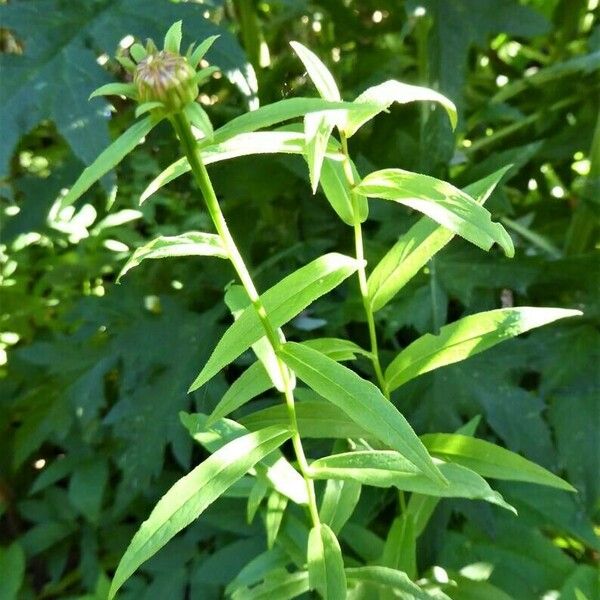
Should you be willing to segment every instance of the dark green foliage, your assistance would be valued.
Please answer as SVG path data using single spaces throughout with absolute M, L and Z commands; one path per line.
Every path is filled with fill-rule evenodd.
M 125 0 L 74 2 L 28 0 L 0 6 L 2 169 L 0 240 L 0 369 L 0 598 L 107 598 L 109 580 L 135 531 L 170 486 L 209 455 L 181 427 L 179 411 L 210 413 L 228 387 L 252 361 L 250 351 L 190 396 L 186 392 L 231 320 L 221 294 L 234 275 L 226 261 L 193 257 L 144 262 L 116 285 L 115 279 L 133 250 L 158 237 L 210 229 L 210 221 L 186 175 L 137 206 L 140 194 L 157 173 L 178 158 L 166 125 L 159 125 L 140 148 L 73 206 L 62 209 L 56 199 L 86 165 L 132 124 L 134 106 L 121 98 L 100 99 L 86 100 L 95 87 L 111 81 L 127 81 L 127 72 L 112 58 L 101 67 L 95 59 L 114 55 L 123 36 L 160 39 L 171 22 L 184 19 L 184 44 L 221 33 L 207 57 L 230 77 L 210 80 L 204 106 L 216 127 L 245 111 L 256 90 L 245 57 L 256 67 L 260 104 L 316 92 L 287 42 L 296 38 L 328 63 L 346 100 L 389 78 L 435 88 L 457 103 L 460 121 L 454 134 L 442 109 L 425 104 L 397 105 L 364 126 L 349 142 L 360 173 L 398 167 L 445 179 L 462 189 L 511 162 L 513 166 L 485 205 L 510 233 L 517 251 L 509 260 L 496 247 L 487 255 L 457 237 L 376 314 L 384 366 L 419 336 L 474 313 L 512 305 L 567 307 L 584 311 L 584 318 L 554 324 L 468 360 L 410 380 L 392 398 L 418 433 L 451 432 L 481 414 L 477 435 L 514 451 L 566 478 L 579 494 L 514 482 L 492 482 L 520 516 L 477 502 L 444 498 L 416 546 L 416 568 L 411 554 L 399 561 L 434 581 L 440 565 L 460 585 L 443 589 L 451 598 L 539 598 L 553 589 L 569 600 L 597 598 L 600 506 L 598 432 L 600 420 L 599 259 L 593 248 L 598 231 L 600 25 L 584 0 L 455 0 L 343 2 L 339 0 L 213 3 Z M 350 229 L 339 220 L 320 190 L 312 196 L 306 165 L 296 156 L 244 157 L 209 167 L 232 231 L 262 292 L 326 251 L 352 253 Z M 267 497 L 250 525 L 246 521 L 248 482 L 242 479 L 128 581 L 119 598 L 222 598 L 227 584 L 255 585 L 267 571 L 301 562 L 309 534 L 301 510 L 289 504 L 269 556 L 263 522 Z M 286 333 L 296 341 L 318 337 L 351 338 L 367 348 L 368 338 L 357 285 L 351 280 L 292 319 Z M 378 564 L 396 516 L 393 496 L 383 489 L 365 487 L 350 498 L 358 506 L 339 534 L 344 555 Z M 370 201 L 366 255 L 371 269 L 421 215 L 389 202 Z M 494 569 L 482 582 L 460 569 L 475 563 L 489 563 Z M 310 439 L 307 452 L 331 451 L 330 442 Z M 270 48 L 271 64 L 260 68 L 260 39 Z M 360 355 L 355 365 L 360 374 L 371 376 L 369 362 Z M 257 401 L 262 409 L 276 402 L 272 389 Z M 320 399 L 298 393 L 299 404 Z M 399 535 L 413 552 L 405 527 Z M 304 590 L 305 580 L 286 583 Z

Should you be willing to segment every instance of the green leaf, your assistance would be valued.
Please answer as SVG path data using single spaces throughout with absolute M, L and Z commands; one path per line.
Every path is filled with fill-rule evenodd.
M 233 593 L 232 600 L 290 600 L 299 596 L 309 591 L 309 577 L 307 572 L 303 571 L 290 574 L 285 571 L 276 570 L 270 577 L 266 577 L 264 583 L 250 589 L 246 588 L 239 588 Z
M 304 65 L 311 80 L 314 84 L 323 99 L 333 101 L 341 101 L 341 96 L 334 79 L 332 75 L 324 64 L 314 53 L 298 42 L 291 41 L 290 44 Z
M 254 519 L 256 512 L 260 506 L 268 491 L 267 479 L 263 477 L 257 477 L 255 480 L 248 496 L 246 516 L 247 516 L 247 523 L 251 524 Z
M 130 270 L 146 259 L 156 259 L 187 256 L 213 256 L 221 258 L 227 258 L 227 254 L 218 235 L 194 231 L 175 236 L 161 236 L 136 249 L 132 256 L 126 263 L 117 277 L 117 282 Z
M 197 68 L 197 67 L 202 59 L 214 43 L 220 36 L 218 35 L 213 35 L 203 40 L 193 52 L 190 58 L 189 62 L 193 68 Z
M 299 430 L 302 437 L 317 438 L 368 438 L 373 436 L 349 418 L 346 413 L 336 406 L 323 400 L 311 401 L 304 400 L 296 403 L 296 413 Z M 251 430 L 255 430 L 270 425 L 279 424 L 283 425 L 289 422 L 286 406 L 279 404 L 244 416 L 240 421 L 244 426 Z M 300 394 L 301 390 L 297 388 L 296 395 Z
M 174 54 L 179 54 L 182 37 L 182 21 L 180 20 L 171 25 L 165 35 L 164 42 L 164 50 L 165 50 Z
M 378 487 L 396 487 L 401 490 L 439 497 L 459 497 L 484 500 L 516 512 L 513 507 L 506 503 L 500 494 L 492 489 L 482 477 L 473 471 L 460 465 L 436 460 L 436 466 L 447 481 L 446 485 L 427 477 L 399 452 L 370 450 L 336 454 L 315 460 L 310 464 L 310 474 L 315 479 L 323 479 L 332 478 L 358 481 L 363 484 Z
M 272 383 L 262 363 L 260 361 L 253 364 L 241 374 L 238 378 L 228 389 L 210 415 L 207 423 L 207 427 L 211 425 L 219 419 L 226 416 L 250 400 L 263 393 L 272 387 Z
M 431 600 L 432 597 L 410 580 L 406 574 L 397 570 L 383 566 L 367 566 L 369 567 L 346 568 L 345 572 L 349 583 L 358 583 L 362 582 L 376 585 L 382 588 L 396 590 L 403 594 L 399 597 L 414 600 Z M 444 594 L 436 593 L 435 597 L 441 600 L 448 597 Z
M 370 114 L 360 115 L 356 113 L 349 113 L 344 129 L 346 136 L 350 137 L 365 123 L 381 112 L 385 110 L 394 102 L 401 104 L 417 101 L 427 101 L 439 103 L 447 112 L 454 130 L 457 124 L 457 111 L 454 103 L 441 94 L 428 88 L 406 84 L 395 80 L 389 80 L 381 84 L 369 88 L 356 98 L 355 103 L 368 103 L 373 107 Z
M 381 565 L 406 573 L 410 579 L 415 579 L 417 575 L 416 558 L 416 538 L 414 521 L 412 515 L 405 513 L 393 521 L 387 536 L 381 560 Z
M 23 583 L 25 575 L 25 567 L 26 563 L 25 554 L 21 546 L 16 541 L 6 548 L 0 547 L 0 573 L 2 573 L 2 577 L 0 577 L 0 598 L 3 600 L 17 600 L 19 591 Z
M 138 118 L 144 114 L 151 111 L 155 109 L 163 109 L 165 105 L 161 102 L 155 101 L 157 102 L 146 102 L 142 104 L 138 104 L 135 110 L 135 117 Z
M 276 490 L 298 504 L 304 505 L 308 503 L 308 498 L 305 482 L 298 472 L 287 460 L 279 450 L 275 450 L 272 454 L 262 459 L 256 467 L 257 477 L 266 481 Z M 199 443 L 211 453 L 215 452 L 231 441 L 247 434 L 248 430 L 237 422 L 227 419 L 222 419 L 211 425 L 207 424 L 208 417 L 201 413 L 190 414 L 183 412 L 180 415 L 180 420 L 193 439 Z M 273 426 L 282 429 L 288 428 L 289 420 L 285 423 Z
M 307 557 L 309 581 L 310 588 L 318 591 L 325 600 L 342 600 L 346 598 L 347 590 L 342 553 L 336 536 L 329 526 L 325 524 L 319 524 L 311 529 L 309 536 Z
M 388 446 L 400 452 L 413 464 L 429 478 L 443 484 L 445 480 L 433 463 L 428 453 L 402 414 L 387 400 L 376 386 L 360 377 L 355 373 L 315 350 L 297 343 L 288 342 L 279 350 L 279 354 L 289 367 L 296 372 L 297 376 L 319 394 L 344 411 L 352 420 Z
M 306 159 L 309 167 L 309 177 L 313 194 L 316 193 L 321 174 L 323 162 L 325 158 L 328 142 L 335 124 L 335 120 L 327 115 L 327 113 L 309 113 L 304 118 Z
M 316 299 L 330 291 L 357 270 L 359 264 L 355 259 L 336 253 L 332 253 L 320 257 L 285 278 L 261 295 L 261 300 L 265 308 L 272 327 L 278 328 L 293 318 Z M 249 306 L 223 335 L 208 361 L 190 388 L 190 392 L 202 386 L 225 366 L 230 363 L 265 334 L 264 330 L 254 306 Z
M 142 525 L 132 540 L 118 566 L 111 585 L 109 598 L 113 598 L 125 581 L 147 560 L 152 556 L 180 531 L 192 522 L 231 485 L 245 474 L 249 469 L 292 436 L 290 431 L 278 427 L 273 427 L 246 435 L 230 442 L 218 450 L 187 475 L 174 484 L 158 503 L 147 520 Z
M 490 213 L 476 202 L 472 197 L 446 182 L 424 175 L 398 169 L 386 169 L 369 174 L 354 190 L 362 195 L 390 200 L 403 204 L 421 212 L 452 232 L 461 236 L 482 249 L 489 250 L 494 242 L 498 243 L 509 257 L 514 255 L 514 247 L 510 237 L 501 224 L 492 222 Z
M 108 465 L 105 459 L 99 458 L 98 459 L 87 461 L 75 468 L 72 476 L 69 481 L 68 495 L 70 503 L 83 515 L 92 523 L 97 523 L 100 517 L 103 493 L 107 483 L 109 474 Z
M 368 281 L 369 299 L 373 313 L 384 307 L 406 283 L 420 271 L 435 254 L 451 241 L 455 234 L 427 218 L 423 217 L 406 232 L 399 239 L 380 261 L 370 275 Z M 506 166 L 485 178 L 467 187 L 464 191 L 474 198 L 479 204 L 483 204 L 491 194 L 498 183 L 511 166 Z
M 146 49 L 141 43 L 135 43 L 129 48 L 129 52 L 132 58 L 138 63 L 145 59 L 147 57 L 147 53 Z
M 97 157 L 92 164 L 85 169 L 66 195 L 62 200 L 62 206 L 67 206 L 73 203 L 97 181 L 119 163 L 151 130 L 157 123 L 152 121 L 150 117 L 137 122 L 126 131 Z
M 185 114 L 194 127 L 196 127 L 203 135 L 203 139 L 211 140 L 214 134 L 212 124 L 207 114 L 201 106 L 196 102 L 192 102 L 187 105 L 184 110 Z
M 441 459 L 465 466 L 483 476 L 497 479 L 528 482 L 552 487 L 572 492 L 576 491 L 574 487 L 562 479 L 536 464 L 513 452 L 484 440 L 458 434 L 425 434 L 421 439 L 430 452 Z
M 329 479 L 326 484 L 325 490 L 319 512 L 321 521 L 329 526 L 336 535 L 346 523 L 353 513 L 356 506 L 360 498 L 362 486 L 359 482 L 354 481 Z
M 309 340 L 305 340 L 302 344 L 324 354 L 329 357 L 338 362 L 355 359 L 357 354 L 365 356 L 370 358 L 371 353 L 365 350 L 353 342 L 348 340 L 337 338 L 317 338 Z
M 341 160 L 337 160 L 325 158 L 321 168 L 320 181 L 323 191 L 328 201 L 341 220 L 348 225 L 353 226 L 354 222 L 354 213 L 352 193 L 349 183 L 345 175 Z M 368 208 L 367 197 L 358 194 L 356 198 L 360 222 L 364 222 L 368 215 Z M 359 177 L 353 164 L 351 165 L 354 172 L 355 181 L 359 181 Z
M 509 339 L 529 330 L 563 318 L 581 315 L 581 311 L 562 309 L 530 307 L 519 307 L 493 310 L 465 317 L 451 324 L 442 327 L 438 335 L 427 334 L 421 337 L 404 349 L 392 362 L 385 371 L 385 378 L 390 390 L 394 390 L 411 379 L 434 369 L 461 361 L 490 348 L 503 341 Z
M 288 498 L 275 491 L 273 491 L 269 496 L 267 503 L 265 519 L 265 524 L 267 535 L 267 546 L 270 550 L 274 546 L 288 502 Z
M 101 96 L 112 95 L 120 95 L 135 100 L 137 99 L 137 89 L 134 83 L 124 83 L 116 82 L 103 85 L 95 90 L 90 94 L 89 99 Z

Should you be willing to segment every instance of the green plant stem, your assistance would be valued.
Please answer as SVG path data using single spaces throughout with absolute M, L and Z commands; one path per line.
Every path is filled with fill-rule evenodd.
M 387 399 L 390 400 L 390 393 L 382 371 L 379 355 L 377 336 L 373 312 L 369 298 L 365 261 L 364 258 L 364 248 L 362 232 L 362 226 L 359 219 L 357 201 L 355 192 L 351 192 L 354 217 L 354 228 L 355 251 L 356 257 L 359 262 L 358 274 L 359 286 L 368 327 L 369 334 L 371 359 L 373 366 L 380 388 Z M 344 155 L 344 173 L 351 187 L 356 184 L 350 161 L 347 140 L 346 136 L 342 132 L 340 136 L 342 151 Z
M 277 363 L 282 379 L 290 427 L 293 433 L 292 442 L 300 471 L 306 483 L 311 519 L 315 526 L 320 523 L 313 480 L 308 476 L 309 468 L 303 448 L 298 428 L 292 384 L 288 368 L 277 355 L 282 343 L 279 334 L 272 325 L 249 272 L 230 232 L 220 207 L 210 178 L 203 162 L 189 123 L 183 113 L 175 113 L 171 120 L 190 165 L 194 178 L 202 193 L 207 208 L 230 260 L 258 315 L 267 337 L 277 358 Z

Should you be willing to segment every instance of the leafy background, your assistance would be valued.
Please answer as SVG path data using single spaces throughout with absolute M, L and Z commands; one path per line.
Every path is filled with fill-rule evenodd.
M 455 135 L 440 111 L 416 104 L 393 109 L 356 134 L 351 148 L 360 169 L 400 166 L 467 184 L 510 162 L 515 166 L 487 205 L 511 232 L 518 249 L 514 259 L 481 252 L 456 240 L 378 316 L 387 357 L 419 335 L 467 314 L 513 304 L 580 308 L 586 315 L 572 323 L 555 324 L 464 362 L 423 376 L 401 388 L 393 399 L 418 431 L 452 431 L 477 414 L 483 416 L 476 434 L 501 444 L 567 477 L 579 490 L 578 496 L 530 485 L 504 483 L 497 487 L 520 512 L 519 520 L 483 503 L 443 500 L 417 548 L 424 573 L 437 564 L 456 577 L 468 565 L 479 564 L 498 598 L 576 598 L 576 588 L 589 598 L 600 597 L 598 578 L 600 497 L 599 262 L 593 246 L 598 232 L 600 153 L 599 95 L 600 33 L 596 0 L 411 0 L 212 2 L 105 0 L 77 3 L 55 0 L 30 0 L 0 4 L 2 146 L 0 152 L 1 189 L 0 292 L 0 598 L 104 598 L 108 579 L 136 528 L 171 484 L 205 456 L 178 422 L 179 409 L 210 411 L 248 356 L 192 396 L 185 393 L 227 322 L 221 293 L 234 273 L 200 260 L 149 261 L 115 285 L 116 274 L 131 251 L 148 239 L 192 229 L 208 229 L 209 220 L 188 180 L 177 181 L 139 208 L 138 197 L 151 178 L 178 156 L 166 129 L 157 128 L 147 143 L 74 207 L 60 210 L 56 200 L 97 153 L 132 120 L 133 107 L 124 101 L 86 100 L 99 84 L 127 78 L 114 53 L 127 54 L 128 36 L 160 38 L 169 24 L 182 17 L 187 43 L 217 32 L 222 36 L 207 57 L 227 75 L 211 81 L 201 98 L 216 125 L 259 103 L 315 93 L 287 42 L 298 39 L 327 61 L 347 99 L 390 77 L 436 88 L 457 103 L 461 119 Z M 250 157 L 210 168 L 227 216 L 262 290 L 328 248 L 351 252 L 350 237 L 320 194 L 311 196 L 305 166 L 296 158 Z M 122 598 L 218 598 L 243 565 L 266 547 L 260 519 L 245 523 L 245 498 L 224 497 L 133 577 Z M 292 338 L 337 335 L 367 341 L 357 289 L 351 284 L 320 301 L 291 324 Z M 374 489 L 362 495 L 355 521 L 342 532 L 343 544 L 356 553 L 378 552 L 393 517 L 393 496 Z M 367 257 L 374 263 L 417 216 L 378 203 L 367 226 Z M 284 518 L 282 534 L 293 537 L 294 515 Z

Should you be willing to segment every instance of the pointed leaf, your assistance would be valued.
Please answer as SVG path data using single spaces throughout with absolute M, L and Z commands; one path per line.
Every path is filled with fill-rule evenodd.
M 273 548 L 275 541 L 277 537 L 288 502 L 288 498 L 275 491 L 269 495 L 267 503 L 265 519 L 265 524 L 267 535 L 267 546 L 269 549 Z
M 234 591 L 231 600 L 290 600 L 304 594 L 309 591 L 309 584 L 308 573 L 304 571 L 292 573 L 288 573 L 284 570 L 278 570 L 270 577 L 266 577 L 264 583 L 251 588 L 239 588 Z
M 394 80 L 390 80 L 369 88 L 356 98 L 355 103 L 369 103 L 373 108 L 372 113 L 363 115 L 349 114 L 344 128 L 345 134 L 350 137 L 365 123 L 381 112 L 385 110 L 394 102 L 401 104 L 417 101 L 429 101 L 439 103 L 447 112 L 454 130 L 457 124 L 457 111 L 455 105 L 447 98 L 441 94 L 431 89 L 407 84 Z
M 484 477 L 506 480 L 520 481 L 553 487 L 572 492 L 576 491 L 572 485 L 540 466 L 515 453 L 487 441 L 459 434 L 426 434 L 420 438 L 431 453 L 446 461 L 450 461 L 467 467 Z
M 400 453 L 393 451 L 380 451 L 370 450 L 342 453 L 320 458 L 310 464 L 310 474 L 315 479 L 325 479 L 330 478 L 355 480 L 365 485 L 380 487 L 389 487 L 394 486 L 401 490 L 439 497 L 460 497 L 484 500 L 515 512 L 513 508 L 505 502 L 500 494 L 493 490 L 481 476 L 467 468 L 453 463 L 445 463 L 436 459 L 436 465 L 447 481 L 447 485 L 427 477 Z
M 387 400 L 376 386 L 362 378 L 352 371 L 315 350 L 297 343 L 288 342 L 279 350 L 279 354 L 289 367 L 296 372 L 297 376 L 319 394 L 344 411 L 352 420 L 390 447 L 400 452 L 413 464 L 428 477 L 437 482 L 444 484 L 445 480 L 433 463 L 428 453 L 402 414 Z
M 336 122 L 327 116 L 327 113 L 309 113 L 304 118 L 306 148 L 306 157 L 309 168 L 309 177 L 313 194 L 316 193 L 329 139 Z
M 212 140 L 213 136 L 213 127 L 207 114 L 201 106 L 196 102 L 192 102 L 185 107 L 184 112 L 194 127 L 196 127 L 203 135 L 204 139 Z
M 490 348 L 503 341 L 509 339 L 529 330 L 563 318 L 581 315 L 580 311 L 563 309 L 528 307 L 519 307 L 493 310 L 468 316 L 453 323 L 442 327 L 438 335 L 427 334 L 421 337 L 404 349 L 392 362 L 385 371 L 385 379 L 392 391 L 411 379 L 434 369 L 461 361 Z
M 502 225 L 492 222 L 490 213 L 476 202 L 472 197 L 446 182 L 424 175 L 398 169 L 385 169 L 370 174 L 354 189 L 358 193 L 371 197 L 376 197 L 397 202 L 419 211 L 456 234 L 461 236 L 482 249 L 489 250 L 494 242 L 498 243 L 509 257 L 514 255 L 514 247 L 510 237 Z
M 193 68 L 197 68 L 198 65 L 210 48 L 219 37 L 219 35 L 213 35 L 203 40 L 193 52 L 189 61 Z
M 118 566 L 110 588 L 109 598 L 113 598 L 120 587 L 142 564 L 152 556 L 180 531 L 192 522 L 231 485 L 240 478 L 259 461 L 292 436 L 290 431 L 277 427 L 273 427 L 238 438 L 221 448 L 173 486 L 158 503 L 147 520 L 142 525 L 132 540 Z
M 303 345 L 318 351 L 338 362 L 355 359 L 357 354 L 365 356 L 370 358 L 371 353 L 365 350 L 353 342 L 348 340 L 337 338 L 317 338 L 304 341 Z
M 292 41 L 290 44 L 304 65 L 310 78 L 314 84 L 322 98 L 326 100 L 335 101 L 342 100 L 334 78 L 321 60 L 314 53 L 298 42 Z
M 451 241 L 455 234 L 424 216 L 404 234 L 379 262 L 369 277 L 368 282 L 369 299 L 373 312 L 377 311 L 384 307 L 406 283 L 420 271 L 435 254 Z M 510 167 L 504 167 L 487 177 L 467 187 L 464 191 L 476 199 L 478 204 L 483 204 L 491 194 L 502 177 Z
M 165 50 L 174 54 L 179 54 L 182 37 L 182 21 L 180 20 L 171 25 L 166 34 L 164 40 L 164 50 Z
M 416 537 L 413 516 L 405 512 L 393 521 L 387 536 L 381 560 L 381 565 L 405 572 L 410 579 L 415 579 L 417 575 L 416 560 Z
M 325 600 L 344 600 L 347 594 L 346 579 L 342 554 L 337 537 L 327 524 L 321 524 L 312 528 L 309 535 L 307 559 L 308 565 L 309 584 L 311 589 L 316 589 Z
M 227 258 L 227 254 L 218 235 L 200 232 L 190 232 L 176 236 L 161 236 L 137 249 L 124 266 L 117 278 L 117 282 L 130 270 L 140 264 L 143 260 L 187 256 L 212 256 L 222 258 Z
M 412 600 L 431 600 L 431 596 L 411 581 L 405 573 L 394 569 L 382 566 L 369 566 L 365 567 L 349 568 L 345 569 L 348 582 L 357 583 L 361 582 L 376 585 L 382 588 L 396 590 L 402 593 L 401 598 L 406 598 Z M 447 599 L 447 595 L 437 592 L 435 597 L 439 600 Z
M 272 327 L 278 328 L 293 318 L 315 300 L 333 289 L 358 269 L 359 264 L 355 259 L 336 253 L 331 253 L 318 258 L 285 278 L 262 295 L 261 300 L 265 308 Z M 264 336 L 265 332 L 254 306 L 249 306 L 223 335 L 208 361 L 190 388 L 190 392 L 202 386 L 225 366 L 234 360 L 249 347 Z
M 67 206 L 73 203 L 97 181 L 119 163 L 151 130 L 157 123 L 153 122 L 150 117 L 137 122 L 125 132 L 98 156 L 94 162 L 85 169 L 66 195 L 62 200 L 62 206 Z
M 362 486 L 359 482 L 347 480 L 341 480 L 329 479 L 326 485 L 321 506 L 319 512 L 320 518 L 322 522 L 330 526 L 333 532 L 337 534 L 342 528 L 351 516 L 360 498 Z
M 157 102 L 146 102 L 138 105 L 135 110 L 135 117 L 137 118 L 146 113 L 158 108 L 163 109 L 165 105 L 161 102 L 155 101 Z
M 125 96 L 125 97 L 136 100 L 137 98 L 137 89 L 134 83 L 122 83 L 116 82 L 103 85 L 90 94 L 89 99 L 100 96 L 115 95 Z

